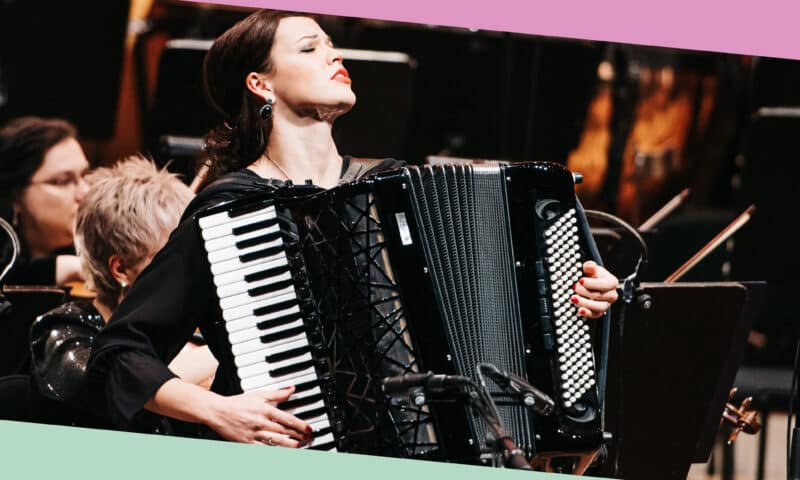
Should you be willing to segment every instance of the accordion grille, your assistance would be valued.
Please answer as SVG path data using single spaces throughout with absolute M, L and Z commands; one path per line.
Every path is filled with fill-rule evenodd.
M 448 340 L 456 373 L 477 379 L 477 363 L 491 363 L 503 370 L 526 377 L 524 358 L 524 343 L 517 290 L 504 178 L 499 168 L 478 168 L 467 166 L 448 166 L 409 169 L 414 211 Z M 529 413 L 521 406 L 500 404 L 498 409 L 504 425 L 523 447 L 532 445 Z M 484 424 L 469 417 L 476 440 L 481 441 L 487 433 Z

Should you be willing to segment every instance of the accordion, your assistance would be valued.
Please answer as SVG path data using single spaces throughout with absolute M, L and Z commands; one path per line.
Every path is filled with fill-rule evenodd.
M 474 165 L 411 167 L 385 172 L 328 190 L 290 185 L 273 192 L 219 205 L 197 216 L 243 392 L 297 385 L 297 392 L 280 407 L 311 423 L 316 435 L 310 448 L 391 456 L 477 463 L 485 451 L 487 428 L 462 402 L 433 402 L 421 405 L 382 393 L 381 382 L 386 377 L 428 371 L 476 378 L 477 364 L 488 363 L 526 379 L 555 400 L 554 414 L 540 417 L 520 402 L 496 402 L 506 430 L 529 458 L 543 453 L 596 450 L 602 443 L 602 416 L 594 351 L 598 334 L 593 322 L 580 318 L 569 300 L 583 263 L 597 252 L 575 196 L 573 175 L 558 164 L 532 162 L 498 166 Z M 499 400 L 503 392 L 490 390 Z

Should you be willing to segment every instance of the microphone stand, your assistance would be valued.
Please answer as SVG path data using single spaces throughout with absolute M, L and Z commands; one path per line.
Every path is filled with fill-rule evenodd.
M 495 403 L 487 387 L 484 375 L 488 376 L 505 391 L 521 398 L 520 403 L 540 415 L 545 416 L 552 414 L 555 405 L 552 399 L 520 377 L 500 370 L 492 364 L 482 363 L 477 366 L 477 374 L 480 381 L 480 386 L 470 378 L 458 375 L 435 375 L 431 372 L 420 374 L 413 373 L 384 379 L 383 383 L 384 391 L 388 393 L 398 390 L 408 391 L 413 405 L 420 406 L 429 402 L 428 393 L 437 393 L 437 400 L 456 400 L 463 395 L 465 386 L 468 390 L 465 396 L 470 407 L 488 426 L 494 441 L 489 443 L 493 450 L 494 466 L 526 470 L 532 470 L 524 451 L 518 447 L 509 433 L 504 427 Z M 447 391 L 458 393 L 449 398 L 439 395 Z
M 401 376 L 385 378 L 383 383 L 385 391 L 403 388 L 409 391 L 412 403 L 419 407 L 430 401 L 430 397 L 425 393 L 436 393 L 436 400 L 451 401 L 466 398 L 468 406 L 483 419 L 490 430 L 494 439 L 493 447 L 495 459 L 504 459 L 503 463 L 495 462 L 494 466 L 528 470 L 532 470 L 523 452 L 515 443 L 508 432 L 504 428 L 496 407 L 484 383 L 480 386 L 467 377 L 457 376 L 447 376 L 452 382 L 448 384 L 437 383 L 436 377 L 446 377 L 429 372 L 425 374 L 408 374 Z M 447 391 L 451 393 L 450 398 L 440 395 Z M 464 388 L 468 389 L 465 396 Z
M 504 459 L 505 466 L 511 468 L 527 470 L 533 470 L 528 462 L 523 451 L 518 447 L 509 434 L 504 428 L 497 408 L 488 390 L 479 365 L 478 374 L 481 381 L 481 386 L 473 384 L 475 388 L 474 395 L 469 395 L 472 400 L 471 405 L 476 412 L 482 417 L 489 428 L 494 438 L 493 450 L 494 450 L 495 465 L 498 465 L 497 459 Z

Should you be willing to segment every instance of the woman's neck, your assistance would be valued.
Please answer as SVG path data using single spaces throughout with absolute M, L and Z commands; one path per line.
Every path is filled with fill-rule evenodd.
M 314 184 L 328 189 L 337 184 L 341 173 L 342 161 L 331 134 L 331 122 L 304 119 L 291 121 L 276 116 L 266 152 L 249 167 L 260 175 L 269 178 L 287 179 L 300 184 L 310 178 Z
M 114 309 L 102 302 L 96 297 L 92 302 L 92 304 L 101 316 L 105 324 L 107 324 L 114 310 Z
M 35 229 L 22 225 L 22 236 L 25 240 L 25 244 L 29 256 L 33 259 L 44 258 L 52 256 L 55 251 L 63 247 L 55 246 L 49 241 L 52 236 Z

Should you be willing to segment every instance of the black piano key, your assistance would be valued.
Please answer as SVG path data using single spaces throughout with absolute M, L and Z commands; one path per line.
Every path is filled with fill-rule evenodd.
M 287 324 L 295 321 L 302 318 L 302 314 L 298 312 L 293 314 L 278 318 L 261 322 L 256 325 L 259 330 L 265 330 Z
M 294 281 L 290 279 L 285 280 L 266 285 L 261 286 L 248 290 L 248 294 L 253 297 L 260 296 L 272 292 L 280 290 L 292 285 Z
M 244 225 L 237 227 L 232 230 L 232 234 L 237 236 L 258 230 L 271 227 L 277 223 L 277 218 L 260 221 L 250 224 Z
M 319 382 L 316 380 L 313 380 L 305 382 L 295 385 L 295 392 L 301 392 L 309 390 L 319 385 Z
M 286 272 L 290 269 L 289 265 L 283 265 L 283 266 L 271 268 L 263 271 L 257 272 L 250 274 L 244 276 L 244 281 L 248 282 L 252 282 L 277 276 Z
M 289 308 L 298 304 L 298 300 L 296 299 L 289 300 L 271 305 L 260 307 L 253 310 L 253 314 L 256 316 L 261 316 L 280 311 L 285 310 Z
M 239 256 L 240 261 L 244 263 L 258 259 L 271 256 L 281 252 L 284 250 L 284 246 L 277 246 Z
M 320 437 L 332 432 L 332 427 L 329 426 L 315 431 L 312 434 L 313 437 L 316 438 Z
M 312 360 L 305 361 L 279 368 L 273 369 L 268 372 L 272 378 L 278 377 L 299 371 L 309 368 L 314 366 L 314 361 Z
M 310 351 L 310 346 L 304 346 L 266 356 L 267 362 L 276 362 L 285 360 L 299 356 Z
M 234 244 L 238 249 L 242 249 L 251 247 L 257 245 L 272 242 L 277 239 L 281 237 L 280 232 L 274 232 L 250 238 L 243 240 L 238 241 Z
M 228 209 L 228 216 L 231 218 L 239 217 L 248 213 L 257 211 L 262 209 L 266 209 L 274 204 L 274 200 L 271 198 L 254 201 L 246 201 L 239 205 L 234 206 Z
M 323 398 L 321 394 L 317 394 L 295 399 L 279 403 L 277 407 L 284 410 L 297 407 L 314 403 L 320 400 Z
M 294 336 L 305 331 L 305 327 L 301 326 L 300 327 L 296 327 L 285 330 L 271 334 L 265 335 L 260 338 L 263 343 L 269 343 L 273 342 Z
M 326 451 L 331 449 L 337 444 L 334 442 L 327 442 L 329 443 L 325 443 L 318 445 L 316 445 L 312 447 L 308 447 L 309 450 L 315 450 Z
M 307 412 L 296 413 L 295 416 L 300 419 L 303 420 L 317 417 L 328 412 L 326 407 L 320 407 L 315 409 L 305 411 Z

